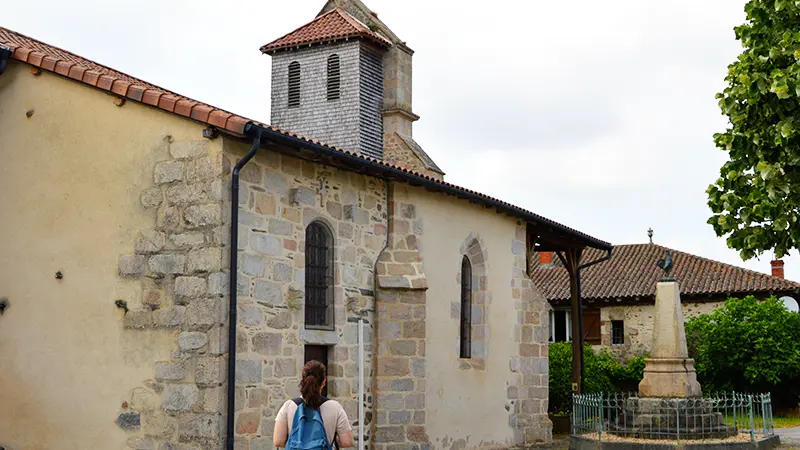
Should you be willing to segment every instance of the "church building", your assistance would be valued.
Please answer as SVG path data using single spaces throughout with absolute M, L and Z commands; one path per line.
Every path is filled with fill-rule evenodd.
M 590 248 L 608 251 L 611 244 L 501 200 L 444 181 L 444 172 L 413 137 L 412 50 L 359 0 L 330 0 L 312 21 L 254 51 L 254 57 L 272 57 L 272 124 L 255 121 L 180 95 L 17 32 L 0 27 L 0 212 L 0 449 L 123 449 L 168 450 L 212 449 L 271 450 L 275 414 L 286 399 L 297 396 L 301 367 L 310 358 L 328 365 L 327 395 L 344 405 L 360 449 L 408 450 L 530 447 L 550 443 L 552 425 L 548 417 L 548 302 L 530 280 L 535 252 Z

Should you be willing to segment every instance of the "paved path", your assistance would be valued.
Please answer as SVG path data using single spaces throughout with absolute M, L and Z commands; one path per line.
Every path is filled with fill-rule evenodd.
M 800 448 L 800 427 L 796 427 L 792 428 L 776 428 L 775 431 L 779 436 L 781 441 L 782 446 L 786 446 L 790 448 Z

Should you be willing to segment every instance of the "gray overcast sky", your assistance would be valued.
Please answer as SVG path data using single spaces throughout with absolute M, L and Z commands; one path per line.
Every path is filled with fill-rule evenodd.
M 768 273 L 771 253 L 745 264 L 705 222 L 710 213 L 705 203 L 705 188 L 715 180 L 726 155 L 713 146 L 712 134 L 725 129 L 726 119 L 719 112 L 714 95 L 723 88 L 726 68 L 741 51 L 731 29 L 744 21 L 744 0 L 630 0 L 522 1 L 364 0 L 414 51 L 414 111 L 422 117 L 415 125 L 414 137 L 447 173 L 446 180 L 492 195 L 617 244 L 647 242 L 646 228 L 655 228 L 655 243 Z M 270 113 L 270 59 L 257 48 L 313 19 L 325 0 L 227 0 L 139 0 L 131 2 L 41 0 L 34 2 L 5 2 L 0 24 L 174 91 L 257 120 L 268 121 Z M 800 259 L 795 255 L 786 259 L 787 277 L 800 281 Z

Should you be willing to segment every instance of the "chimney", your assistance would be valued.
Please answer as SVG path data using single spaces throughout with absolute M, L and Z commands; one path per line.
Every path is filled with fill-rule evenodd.
M 783 279 L 784 277 L 784 262 L 781 260 L 772 260 L 771 263 L 772 276 L 775 277 Z
M 549 266 L 553 264 L 553 256 L 554 256 L 553 252 L 540 252 L 539 256 L 540 256 L 539 266 Z

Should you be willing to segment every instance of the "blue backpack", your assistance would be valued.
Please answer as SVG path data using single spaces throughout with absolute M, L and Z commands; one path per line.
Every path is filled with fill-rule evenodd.
M 319 409 L 314 409 L 306 406 L 301 398 L 292 399 L 298 407 L 294 416 L 291 430 L 286 445 L 285 450 L 332 450 L 332 446 L 328 441 L 321 414 Z M 322 404 L 328 399 L 323 398 Z

